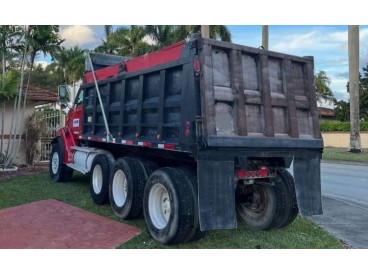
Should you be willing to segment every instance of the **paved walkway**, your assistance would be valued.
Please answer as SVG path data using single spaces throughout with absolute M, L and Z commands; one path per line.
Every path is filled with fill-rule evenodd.
M 342 240 L 353 248 L 364 249 L 368 249 L 368 208 L 363 207 L 363 206 L 327 197 L 323 197 L 323 215 L 317 216 L 310 218 L 337 238 Z
M 43 248 L 50 249 L 65 249 L 69 248 L 76 249 L 99 249 L 114 248 L 120 244 L 133 238 L 141 232 L 139 229 L 80 209 L 58 201 L 50 199 L 36 202 L 28 204 L 0 210 L 0 248 L 22 249 L 26 248 L 39 249 Z

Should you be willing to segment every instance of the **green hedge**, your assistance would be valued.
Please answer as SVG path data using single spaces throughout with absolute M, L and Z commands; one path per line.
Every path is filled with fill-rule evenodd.
M 346 122 L 335 121 L 331 122 L 320 122 L 321 131 L 324 132 L 331 132 L 335 131 L 348 132 L 350 131 L 350 122 Z M 368 122 L 360 122 L 360 130 L 363 131 L 368 131 Z

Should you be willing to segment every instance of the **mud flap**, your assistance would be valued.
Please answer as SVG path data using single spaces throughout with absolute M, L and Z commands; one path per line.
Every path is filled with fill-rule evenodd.
M 321 187 L 320 164 L 320 157 L 316 156 L 315 158 L 309 159 L 299 157 L 295 157 L 293 166 L 294 168 L 294 173 L 296 192 L 297 200 L 300 212 L 302 216 L 320 215 L 323 214 L 322 208 L 321 193 Z
M 229 229 L 236 228 L 237 224 L 236 220 L 235 197 L 234 163 L 233 161 L 223 161 L 203 160 L 199 160 L 197 165 L 198 181 L 199 216 L 200 218 L 200 227 L 202 231 L 217 229 Z

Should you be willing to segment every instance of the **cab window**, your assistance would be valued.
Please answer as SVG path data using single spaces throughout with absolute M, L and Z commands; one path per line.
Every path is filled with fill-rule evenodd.
M 80 89 L 76 97 L 74 105 L 76 106 L 74 107 L 77 107 L 83 103 L 83 90 Z

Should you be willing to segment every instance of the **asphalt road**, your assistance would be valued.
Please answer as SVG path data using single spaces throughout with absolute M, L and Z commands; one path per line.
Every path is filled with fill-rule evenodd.
M 322 163 L 321 169 L 322 189 L 322 195 L 332 198 L 336 198 L 340 200 L 346 201 L 360 205 L 368 208 L 368 166 L 345 164 L 326 163 Z
M 323 205 L 323 215 L 317 216 L 313 216 L 311 219 L 320 225 L 326 230 L 336 237 L 342 240 L 353 248 L 368 248 L 368 165 L 359 165 L 326 163 L 322 163 L 321 170 Z

